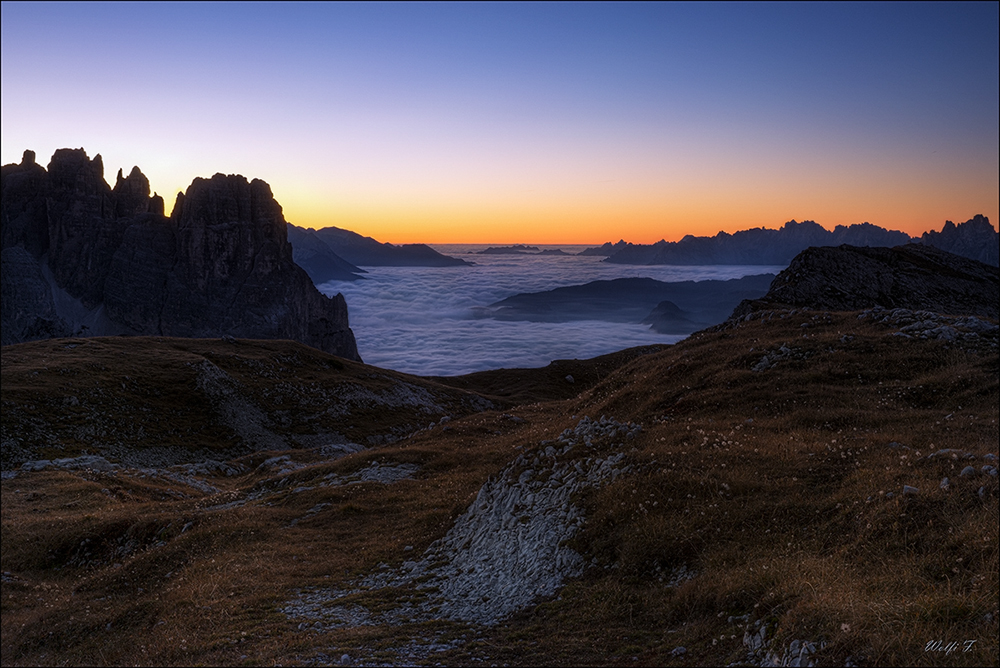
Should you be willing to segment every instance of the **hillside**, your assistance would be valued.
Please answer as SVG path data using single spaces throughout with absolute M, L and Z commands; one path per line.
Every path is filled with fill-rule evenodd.
M 128 357 L 119 339 L 32 342 L 4 349 L 3 363 L 2 664 L 325 664 L 704 665 L 791 663 L 792 659 L 839 665 L 985 665 L 998 662 L 998 355 L 995 323 L 895 309 L 842 312 L 774 309 L 696 335 L 678 344 L 602 362 L 567 395 L 556 368 L 466 377 L 452 387 L 340 360 L 291 342 L 130 339 Z M 138 449 L 166 443 L 175 457 L 161 462 L 119 460 L 129 443 Z M 253 439 L 268 431 L 284 444 L 246 455 L 239 452 L 240 427 Z M 383 403 L 339 401 L 345 384 Z M 948 341 L 928 333 L 946 325 L 957 333 Z M 519 396 L 537 372 L 539 393 Z M 974 642 L 945 656 L 946 643 Z M 332 431 L 365 450 L 334 443 Z M 7 458 L 12 441 L 27 452 Z M 326 434 L 324 444 L 303 437 Z
M 926 245 L 908 244 L 892 248 L 871 248 L 847 246 L 810 248 L 796 256 L 787 268 L 778 273 L 764 297 L 743 301 L 733 312 L 732 317 L 737 318 L 764 309 L 803 307 L 833 310 L 854 310 L 873 306 L 922 310 L 959 315 L 983 316 L 995 320 L 1000 318 L 1000 270 L 996 267 Z

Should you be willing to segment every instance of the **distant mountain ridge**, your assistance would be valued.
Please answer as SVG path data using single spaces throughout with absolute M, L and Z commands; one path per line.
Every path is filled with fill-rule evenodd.
M 294 261 L 305 270 L 316 285 L 335 280 L 351 281 L 363 279 L 361 275 L 367 272 L 340 257 L 312 231 L 287 223 L 288 241 L 292 245 Z
M 113 189 L 104 181 L 101 155 L 90 159 L 82 149 L 57 149 L 46 169 L 35 163 L 34 152 L 25 151 L 21 164 L 3 165 L 0 208 L 2 287 L 2 344 L 56 337 L 128 334 L 197 337 L 229 336 L 262 339 L 291 339 L 349 359 L 360 360 L 343 296 L 327 297 L 319 293 L 306 273 L 294 263 L 282 211 L 265 182 L 236 175 L 215 174 L 211 179 L 195 178 L 185 193 L 179 193 L 171 217 L 165 217 L 162 197 L 150 195 L 149 182 L 136 166 L 126 178 L 120 171 Z
M 441 254 L 425 244 L 406 244 L 396 245 L 376 240 L 345 229 L 331 226 L 319 229 L 299 228 L 320 240 L 335 254 L 349 263 L 359 266 L 418 266 L 425 267 L 470 266 L 466 261 Z
M 1000 266 L 1000 233 L 994 230 L 987 217 L 977 214 L 974 218 L 957 225 L 948 219 L 940 232 L 934 231 L 924 232 L 918 243 L 935 247 L 939 249 L 994 266 Z
M 621 240 L 614 244 L 609 243 L 583 251 L 580 255 L 604 255 L 609 263 L 648 265 L 701 265 L 722 264 L 745 265 L 786 265 L 800 252 L 810 247 L 848 245 L 862 247 L 893 247 L 915 241 L 997 266 L 1000 237 L 985 216 L 978 215 L 959 226 L 947 220 L 941 232 L 926 232 L 920 239 L 913 239 L 904 232 L 886 229 L 866 222 L 849 226 L 837 225 L 832 232 L 812 221 L 789 221 L 779 229 L 754 228 L 733 233 L 720 232 L 712 237 L 688 235 L 676 242 L 661 241 L 651 245 L 633 244 Z

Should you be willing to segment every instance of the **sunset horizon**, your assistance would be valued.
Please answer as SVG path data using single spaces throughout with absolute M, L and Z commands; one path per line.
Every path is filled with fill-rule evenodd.
M 914 235 L 981 214 L 1000 221 L 996 5 L 644 5 L 427 5 L 386 7 L 381 5 L 59 5 L 3 3 L 2 163 L 17 163 L 28 148 L 44 166 L 55 149 L 80 147 L 103 156 L 107 180 L 138 165 L 171 210 L 175 198 L 194 178 L 232 172 L 269 183 L 289 222 L 304 227 L 341 227 L 390 243 L 651 243 L 811 219 L 828 229 L 865 222 Z
M 435 218 L 437 224 L 420 225 L 415 228 L 386 221 L 372 221 L 362 214 L 342 220 L 343 213 L 325 218 L 317 212 L 315 220 L 305 216 L 311 222 L 299 222 L 290 218 L 289 210 L 298 211 L 294 204 L 286 205 L 280 194 L 272 187 L 276 199 L 281 206 L 287 222 L 308 229 L 337 227 L 392 244 L 415 244 L 507 245 L 520 244 L 593 246 L 622 240 L 634 244 L 653 244 L 661 241 L 674 242 L 688 236 L 714 236 L 720 233 L 732 233 L 752 229 L 778 229 L 789 222 L 814 222 L 830 232 L 838 226 L 870 224 L 886 229 L 902 231 L 915 238 L 929 231 L 940 231 L 947 220 L 959 224 L 983 213 L 979 211 L 945 217 L 936 222 L 916 222 L 898 215 L 885 218 L 899 222 L 887 223 L 877 219 L 849 220 L 842 217 L 829 222 L 807 214 L 782 218 L 774 217 L 765 220 L 763 214 L 756 217 L 744 216 L 718 223 L 709 217 L 690 215 L 685 221 L 661 226 L 650 223 L 644 226 L 619 222 L 606 223 L 604 218 L 593 221 L 595 214 L 582 213 L 573 217 L 571 222 L 591 236 L 572 237 L 568 232 L 560 237 L 552 237 L 546 232 L 517 232 L 512 236 L 485 236 L 476 228 L 459 221 L 449 224 L 441 222 L 442 216 Z M 100 155 L 105 168 L 104 181 L 112 187 L 114 179 L 108 176 L 120 169 L 125 176 L 136 166 L 143 172 L 141 165 L 111 167 L 101 152 L 89 152 L 86 147 L 76 147 L 85 149 L 90 159 Z M 151 190 L 164 198 L 167 216 L 171 215 L 177 197 L 187 189 L 179 189 L 172 198 L 166 197 L 151 183 Z M 495 219 L 497 215 L 483 214 L 472 219 L 479 221 Z M 37 152 L 27 148 L 35 153 L 36 164 L 46 165 Z M 670 235 L 656 236 L 656 229 L 669 230 Z M 997 216 L 985 215 L 995 229 Z M 491 230 L 501 226 L 498 220 L 495 225 L 487 225 L 484 229 Z M 248 174 L 237 174 L 251 180 L 258 177 Z M 210 174 L 191 178 L 210 178 Z M 506 216 L 503 220 L 509 220 L 518 216 Z M 600 230 L 607 231 L 602 238 Z

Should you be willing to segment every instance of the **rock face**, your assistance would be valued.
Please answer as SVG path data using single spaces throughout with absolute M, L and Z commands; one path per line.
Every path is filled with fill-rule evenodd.
M 767 294 L 761 299 L 744 301 L 733 312 L 733 318 L 743 317 L 755 311 L 772 308 L 805 307 L 813 309 L 851 311 L 874 307 L 916 309 L 955 315 L 974 315 L 997 319 L 1000 315 L 1000 271 L 995 267 L 925 245 L 909 244 L 892 248 L 863 248 L 848 246 L 811 248 L 801 253 L 774 279 Z
M 184 195 L 180 193 L 170 219 L 163 215 L 163 199 L 150 194 L 149 182 L 137 167 L 125 178 L 119 171 L 114 190 L 104 181 L 101 157 L 89 159 L 83 149 L 58 149 L 46 170 L 35 164 L 33 152 L 26 152 L 21 164 L 2 167 L 3 344 L 55 336 L 128 334 L 200 337 L 288 338 L 349 359 L 359 360 L 353 332 L 349 329 L 346 304 L 341 294 L 329 299 L 316 290 L 308 275 L 294 263 L 281 208 L 265 182 L 234 175 L 195 179 Z

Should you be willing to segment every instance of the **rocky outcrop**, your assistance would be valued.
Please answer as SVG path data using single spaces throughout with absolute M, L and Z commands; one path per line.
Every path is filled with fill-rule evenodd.
M 1000 265 L 1000 235 L 989 222 L 988 218 L 980 214 L 964 223 L 956 225 L 951 221 L 946 221 L 940 232 L 934 231 L 925 232 L 918 242 L 930 246 L 995 266 Z
M 778 308 L 807 307 L 812 309 L 850 311 L 875 307 L 923 310 L 952 315 L 973 315 L 995 319 L 1000 318 L 1000 271 L 995 267 L 925 245 L 909 244 L 892 248 L 862 248 L 850 246 L 811 248 L 801 253 L 774 279 L 767 294 L 761 299 L 744 301 L 733 312 L 732 319 L 737 319 L 758 311 Z
M 113 190 L 104 180 L 101 156 L 90 159 L 83 149 L 59 149 L 46 170 L 35 164 L 33 152 L 26 152 L 21 164 L 3 166 L 3 344 L 54 336 L 120 334 L 199 337 L 288 338 L 351 359 L 359 359 L 343 296 L 328 298 L 318 292 L 307 274 L 294 263 L 282 211 L 266 182 L 218 174 L 209 179 L 196 178 L 185 194 L 179 194 L 171 218 L 163 216 L 163 199 L 150 193 L 149 181 L 136 166 L 126 178 L 119 172 Z

